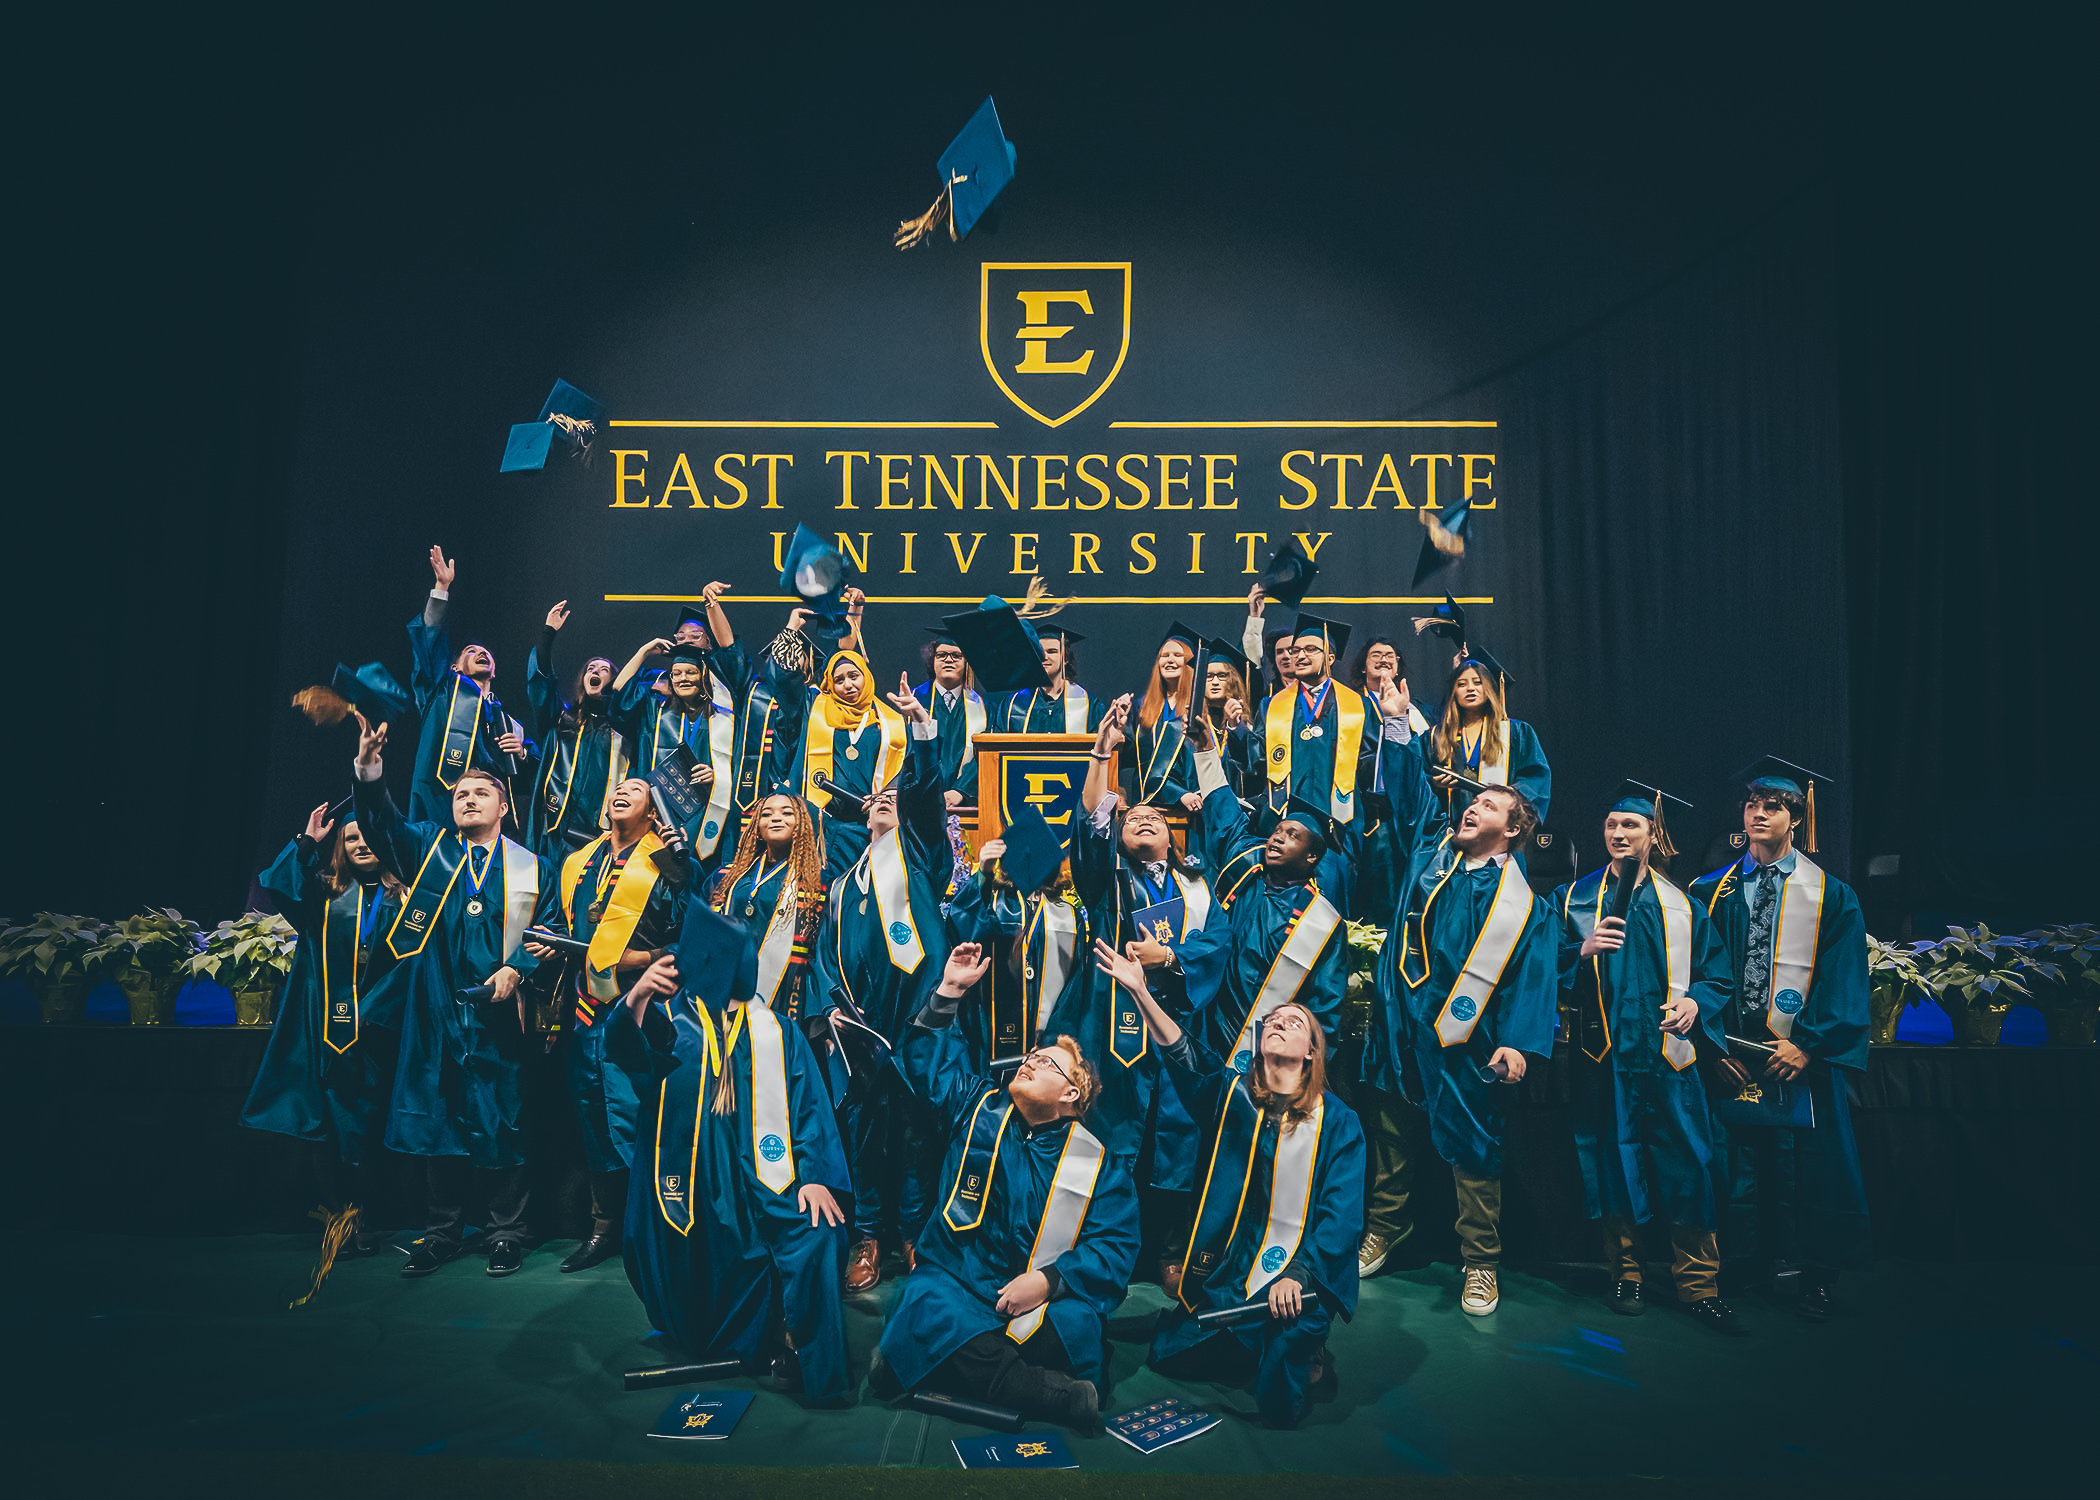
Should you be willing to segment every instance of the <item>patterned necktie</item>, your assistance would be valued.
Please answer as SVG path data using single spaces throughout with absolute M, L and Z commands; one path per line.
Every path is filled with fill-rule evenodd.
M 1752 898 L 1742 988 L 1739 996 L 1745 1017 L 1762 1018 L 1769 999 L 1772 951 L 1780 882 L 1775 866 L 1762 866 L 1753 878 L 1755 889 Z

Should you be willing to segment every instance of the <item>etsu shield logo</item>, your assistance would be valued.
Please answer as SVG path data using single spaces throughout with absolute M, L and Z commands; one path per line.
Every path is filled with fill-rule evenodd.
M 996 384 L 1020 409 L 1050 427 L 1059 426 L 1091 405 L 1114 382 L 1128 352 L 1131 296 L 1131 262 L 984 263 L 981 268 L 980 341 L 985 363 Z

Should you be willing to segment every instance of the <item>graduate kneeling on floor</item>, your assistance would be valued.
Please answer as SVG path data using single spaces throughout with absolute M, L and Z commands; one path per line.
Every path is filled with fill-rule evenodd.
M 882 1396 L 925 1384 L 1088 1429 L 1098 1423 L 1107 1316 L 1125 1297 L 1139 1242 L 1135 1181 L 1079 1122 L 1098 1089 L 1097 1076 L 1073 1038 L 1056 1035 L 1028 1054 L 1004 1089 L 972 1066 L 956 1010 L 990 969 L 990 955 L 977 943 L 961 943 L 951 952 L 939 986 L 902 1041 L 902 1062 L 912 1087 L 952 1124 L 952 1144 L 942 1167 L 943 1200 L 918 1244 L 918 1261 L 892 1311 L 870 1372 L 871 1391 Z

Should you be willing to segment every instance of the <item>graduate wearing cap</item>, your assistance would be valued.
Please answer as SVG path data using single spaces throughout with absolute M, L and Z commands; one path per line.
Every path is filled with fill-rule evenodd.
M 1722 1021 L 1734 988 L 1727 950 L 1711 919 L 1653 863 L 1672 856 L 1663 807 L 1690 805 L 1637 781 L 1626 781 L 1604 822 L 1607 865 L 1558 889 L 1549 900 L 1561 916 L 1558 946 L 1561 989 L 1571 1008 L 1579 1093 L 1576 1141 L 1590 1218 L 1601 1220 L 1613 1310 L 1632 1316 L 1644 1311 L 1639 1226 L 1660 1215 L 1669 1226 L 1677 1296 L 1702 1324 L 1728 1335 L 1746 1331 L 1719 1294 L 1717 1242 L 1721 1162 L 1719 1136 L 1695 1062 L 1702 1051 L 1717 1055 L 1723 1046 Z
M 1813 1126 L 1792 1129 L 1731 1118 L 1726 1125 L 1730 1190 L 1724 1234 L 1730 1257 L 1800 1265 L 1797 1311 L 1808 1322 L 1827 1319 L 1839 1270 L 1866 1266 L 1872 1258 L 1871 1228 L 1850 1115 L 1848 1076 L 1866 1068 L 1869 1018 L 1866 935 L 1854 890 L 1808 858 L 1815 848 L 1814 792 L 1830 780 L 1769 755 L 1743 769 L 1743 829 L 1749 848 L 1742 858 L 1693 882 L 1687 894 L 1710 915 L 1728 949 L 1736 983 L 1726 1031 L 1757 1046 L 1742 1048 L 1727 1079 L 1714 1082 L 1755 1103 L 1790 1088 L 1807 1090 Z
M 558 919 L 554 865 L 500 833 L 508 806 L 503 783 L 485 770 L 464 770 L 453 783 L 449 816 L 443 824 L 404 819 L 381 783 L 386 726 L 373 728 L 360 716 L 360 746 L 354 768 L 353 815 L 383 867 L 408 887 L 399 914 L 381 940 L 404 985 L 401 1051 L 387 1118 L 386 1146 L 425 1159 L 429 1225 L 401 1271 L 410 1278 L 432 1274 L 460 1252 L 469 1191 L 486 1202 L 485 1232 L 491 1276 L 511 1275 L 523 1265 L 526 1200 L 522 1073 L 528 1058 L 541 1050 L 525 1022 L 520 985 L 539 965 L 522 943 L 526 927 Z
M 1357 1077 L 1370 1145 L 1369 1221 L 1359 1251 L 1359 1270 L 1374 1275 L 1415 1227 L 1407 1209 L 1419 1139 L 1424 1135 L 1453 1172 L 1464 1273 L 1460 1307 L 1482 1317 L 1498 1307 L 1505 1119 L 1532 1058 L 1550 1059 L 1558 1020 L 1558 933 L 1550 903 L 1535 897 L 1514 854 L 1536 825 L 1536 813 L 1518 790 L 1501 786 L 1482 791 L 1453 823 L 1428 781 L 1420 738 L 1410 730 L 1405 689 L 1390 679 L 1382 691 L 1382 777 L 1394 840 L 1404 852 Z
M 951 949 L 934 996 L 906 1032 L 899 1059 L 913 1087 L 949 1126 L 951 1143 L 940 1172 L 941 1199 L 918 1246 L 918 1263 L 892 1306 L 870 1374 L 870 1391 L 881 1396 L 927 1384 L 1090 1431 L 1098 1424 L 1106 1353 L 1106 1319 L 1125 1297 L 1138 1250 L 1138 1203 L 1131 1175 L 1083 1123 L 1098 1088 L 1096 1071 L 1080 1044 L 1069 1035 L 1046 1034 L 1031 1048 L 1003 1087 L 976 1064 L 956 1019 L 965 997 L 982 983 L 995 955 L 971 941 Z
M 705 806 L 682 831 L 702 869 L 712 869 L 736 844 L 741 822 L 734 794 L 739 720 L 736 680 L 743 675 L 742 656 L 717 599 L 725 585 L 713 581 L 704 589 L 712 632 L 681 631 L 683 638 L 655 639 L 639 648 L 614 681 L 618 696 L 611 717 L 629 747 L 635 774 L 647 775 L 681 747 L 692 757 L 691 783 Z M 641 671 L 644 661 L 657 654 L 669 654 L 669 665 L 660 678 Z
M 1359 819 L 1362 792 L 1371 789 L 1378 731 L 1376 711 L 1360 694 L 1332 678 L 1335 657 L 1347 646 L 1349 626 L 1301 612 L 1285 660 L 1295 675 L 1294 681 L 1265 700 L 1256 714 L 1263 734 L 1267 821 L 1283 816 L 1290 803 L 1303 803 L 1359 840 L 1369 818 Z M 1341 888 L 1329 896 L 1341 911 L 1348 912 L 1349 892 Z
M 904 767 L 908 741 L 904 718 L 881 697 L 866 658 L 856 649 L 839 649 L 828 658 L 816 684 L 797 699 L 793 692 L 781 691 L 781 724 L 777 742 L 798 745 L 796 792 L 820 812 L 826 858 L 825 874 L 828 882 L 856 862 L 867 847 L 867 828 L 857 819 L 837 817 L 830 809 L 831 794 L 819 781 L 820 777 L 857 799 L 864 799 L 893 782 Z
M 1162 640 L 1136 718 L 1135 750 L 1138 802 L 1164 806 L 1177 805 L 1192 813 L 1202 806 L 1185 726 L 1195 707 L 1199 686 L 1195 677 L 1204 637 L 1177 620 Z
M 975 613 L 995 617 L 981 622 L 960 616 L 946 617 L 949 627 L 983 625 L 962 641 L 966 652 L 977 650 L 970 662 L 986 686 L 990 725 L 995 731 L 1015 733 L 1093 733 L 1099 729 L 1103 710 L 1071 676 L 1074 664 L 1073 648 L 1086 638 L 1052 619 L 1065 603 L 1048 595 L 1040 577 L 1032 579 L 1019 606 L 996 596 L 986 596 Z M 1006 625 L 1001 615 L 1010 613 L 1021 627 L 1017 634 L 1007 626 L 1003 634 L 990 627 Z M 1028 686 L 1002 689 L 1000 683 L 1025 680 Z M 1037 661 L 1022 660 L 1026 650 L 1033 650 Z
M 495 664 L 492 652 L 478 641 L 452 653 L 446 623 L 456 565 L 435 545 L 428 554 L 435 581 L 421 613 L 407 623 L 415 669 L 411 683 L 422 724 L 410 794 L 409 818 L 415 822 L 442 823 L 449 820 L 452 790 L 460 775 L 471 769 L 489 772 L 502 782 L 512 824 L 522 830 L 526 822 L 513 804 L 512 792 L 524 789 L 523 771 L 536 752 L 520 722 L 506 714 L 493 692 Z
M 833 1404 L 849 1390 L 839 1279 L 849 1174 L 820 1067 L 799 1026 L 755 999 L 760 959 L 752 932 L 689 899 L 674 950 L 647 968 L 611 1015 L 607 1054 L 641 1081 L 640 1179 L 626 1199 L 625 1265 L 652 1327 L 670 1336 L 694 1361 L 738 1357 L 753 1371 L 769 1372 L 809 1402 Z
M 1506 708 L 1510 674 L 1490 652 L 1471 637 L 1463 609 L 1449 596 L 1434 616 L 1416 619 L 1416 628 L 1456 642 L 1453 678 L 1441 713 L 1429 737 L 1428 756 L 1433 782 L 1446 799 L 1451 817 L 1457 818 L 1473 794 L 1457 777 L 1485 785 L 1513 785 L 1531 802 L 1543 824 L 1550 809 L 1551 771 L 1536 733 L 1526 722 L 1510 718 Z
M 1404 868 L 1412 854 L 1412 828 L 1395 822 L 1392 801 L 1384 786 L 1380 769 L 1367 798 L 1361 859 L 1351 899 L 1353 909 L 1379 915 L 1395 906 L 1405 879 Z M 1348 673 L 1348 683 L 1375 706 L 1389 686 L 1409 691 L 1406 662 L 1394 637 L 1377 633 L 1359 643 Z M 1406 714 L 1408 737 L 1419 740 L 1428 734 L 1431 726 L 1410 694 Z
M 1264 779 L 1261 747 L 1254 720 L 1254 687 L 1260 680 L 1259 668 L 1241 649 L 1219 637 L 1206 640 L 1200 713 L 1209 724 L 1213 740 L 1220 746 L 1222 760 L 1232 791 L 1243 800 L 1253 800 Z
M 355 823 L 323 804 L 312 811 L 304 829 L 258 879 L 300 936 L 262 1063 L 241 1112 L 242 1125 L 308 1141 L 322 1200 L 323 1250 L 309 1299 L 325 1280 L 336 1254 L 364 1254 L 374 1238 L 361 1221 L 365 1166 L 375 1155 L 393 1078 L 404 988 L 381 936 L 399 915 L 402 886 L 384 868 Z
M 936 726 L 945 805 L 950 808 L 976 802 L 978 770 L 974 747 L 975 737 L 989 726 L 989 711 L 985 699 L 972 684 L 964 649 L 947 625 L 928 627 L 933 636 L 921 651 L 931 676 L 912 691 L 928 709 Z
M 615 666 L 608 657 L 589 657 L 577 680 L 574 701 L 565 700 L 554 673 L 553 654 L 556 638 L 572 612 L 564 600 L 548 610 L 541 639 L 528 660 L 528 699 L 541 749 L 527 825 L 528 843 L 543 856 L 560 862 L 575 847 L 570 836 L 587 840 L 605 825 L 611 789 L 627 774 L 628 744 L 613 723 Z
M 805 800 L 778 791 L 760 799 L 745 821 L 734 853 L 704 886 L 713 909 L 759 934 L 757 992 L 760 1003 L 797 1022 L 804 1018 L 811 964 L 826 906 L 825 856 L 816 812 Z
M 894 1045 L 939 980 L 948 945 L 941 900 L 952 861 L 947 838 L 937 727 L 930 712 L 902 679 L 889 701 L 909 723 L 910 747 L 903 771 L 851 814 L 865 823 L 865 846 L 860 856 L 830 883 L 828 903 L 812 956 L 809 1014 L 820 1016 L 837 1004 Z M 872 1087 L 848 1091 L 843 1058 L 832 1055 L 834 1095 L 843 1100 L 854 1192 L 852 1245 L 845 1273 L 845 1290 L 864 1293 L 880 1280 L 880 1246 L 887 1234 L 901 1243 L 908 1266 L 931 1206 L 934 1173 L 943 1143 L 892 1069 L 883 1069 Z M 848 815 L 836 798 L 829 809 L 835 818 Z
M 1189 1261 L 1153 1339 L 1148 1362 L 1166 1375 L 1238 1384 L 1255 1396 L 1260 1420 L 1272 1427 L 1298 1426 L 1332 1367 L 1325 1348 L 1334 1317 L 1352 1318 L 1360 1291 L 1355 1252 L 1363 1230 L 1365 1141 L 1357 1115 L 1327 1088 L 1328 1039 L 1315 1017 L 1295 1001 L 1276 1006 L 1263 1021 L 1251 1067 L 1230 1069 L 1153 1000 L 1140 963 L 1101 946 L 1096 959 L 1128 998 L 1144 1010 L 1160 1046 L 1172 1090 L 1195 1119 L 1205 1122 L 1201 1189 L 1191 1231 Z M 1206 1333 L 1196 1313 L 1266 1300 L 1267 1319 Z
M 608 800 L 609 831 L 563 856 L 557 886 L 557 918 L 549 930 L 590 944 L 584 959 L 571 965 L 563 993 L 557 996 L 563 1066 L 583 1139 L 592 1217 L 591 1230 L 560 1266 L 565 1274 L 586 1269 L 620 1252 L 620 1230 L 636 1139 L 638 1104 L 632 1079 L 606 1058 L 606 1041 L 617 1000 L 675 936 L 685 887 L 696 872 L 681 863 L 690 855 L 673 855 L 656 827 L 649 783 L 636 776 L 615 784 Z M 546 965 L 561 955 L 526 938 L 526 950 Z

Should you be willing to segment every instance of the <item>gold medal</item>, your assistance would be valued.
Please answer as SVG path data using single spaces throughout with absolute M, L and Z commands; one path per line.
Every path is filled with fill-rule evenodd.
M 845 755 L 848 760 L 858 760 L 858 748 L 850 745 L 846 748 Z
M 858 906 L 858 914 L 863 915 L 867 914 L 868 906 L 867 900 L 863 899 Z
M 479 898 L 468 900 L 465 910 L 469 916 L 477 916 L 482 914 L 484 907 L 483 903 Z
M 1323 736 L 1324 730 L 1322 726 L 1312 725 L 1301 730 L 1300 735 L 1301 740 L 1311 740 Z
M 755 916 L 756 912 L 755 904 L 747 902 L 743 910 L 744 916 L 749 917 Z

